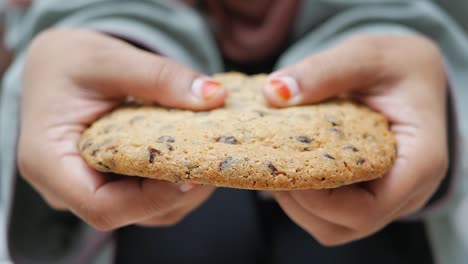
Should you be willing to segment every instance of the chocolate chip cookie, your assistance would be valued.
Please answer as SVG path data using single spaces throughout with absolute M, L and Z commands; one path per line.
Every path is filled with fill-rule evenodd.
M 78 146 L 82 156 L 91 167 L 103 172 L 162 179 L 177 182 L 188 182 L 244 189 L 273 190 L 316 189 L 331 188 L 382 177 L 393 164 L 396 154 L 396 142 L 385 117 L 363 106 L 348 100 L 334 100 L 315 105 L 276 109 L 268 106 L 260 91 L 266 80 L 266 75 L 247 76 L 236 73 L 226 73 L 214 77 L 230 90 L 230 95 L 224 107 L 206 112 L 197 112 L 152 106 L 123 106 L 96 121 L 82 136 Z

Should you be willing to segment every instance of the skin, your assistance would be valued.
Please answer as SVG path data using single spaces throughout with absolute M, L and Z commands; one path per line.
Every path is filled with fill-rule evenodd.
M 221 105 L 227 95 L 225 90 L 221 90 L 208 100 L 197 98 L 191 91 L 191 84 L 200 74 L 170 60 L 135 48 L 124 42 L 111 37 L 90 31 L 70 30 L 50 30 L 39 35 L 32 43 L 28 53 L 23 78 L 21 126 L 18 149 L 18 166 L 22 176 L 41 193 L 44 198 L 53 208 L 71 211 L 96 228 L 102 230 L 108 230 L 134 223 L 157 226 L 174 224 L 199 205 L 213 192 L 214 186 L 198 186 L 188 191 L 191 186 L 184 185 L 180 186 L 166 181 L 125 177 L 117 178 L 95 171 L 87 166 L 79 154 L 76 143 L 84 129 L 97 118 L 122 103 L 128 96 L 173 107 L 197 110 L 207 110 Z
M 358 36 L 349 39 L 326 51 L 309 57 L 297 63 L 272 74 L 271 78 L 288 75 L 298 81 L 301 100 L 298 104 L 311 104 L 341 94 L 348 94 L 387 116 L 398 143 L 397 158 L 393 167 L 382 179 L 330 190 L 313 190 L 286 192 L 278 192 L 274 194 L 280 205 L 290 218 L 324 245 L 338 245 L 365 237 L 381 229 L 392 221 L 416 211 L 422 207 L 434 192 L 445 175 L 448 164 L 446 125 L 446 77 L 440 52 L 430 40 L 417 36 Z M 287 107 L 289 102 L 278 100 L 270 90 L 265 87 L 264 92 L 267 99 L 276 107 Z
M 37 189 L 52 207 L 71 211 L 96 228 L 107 230 L 134 223 L 156 226 L 167 225 L 176 223 L 208 198 L 214 188 L 207 186 L 197 186 L 187 191 L 172 183 L 157 180 L 122 177 L 115 179 L 90 169 L 80 157 L 76 146 L 80 133 L 97 118 L 118 105 L 128 96 L 155 102 L 168 106 L 198 110 L 221 106 L 227 95 L 224 89 L 208 100 L 196 100 L 190 90 L 192 82 L 199 74 L 168 59 L 139 50 L 119 40 L 97 33 L 79 30 L 50 30 L 38 36 L 31 45 L 25 67 L 23 83 L 21 129 L 18 150 L 18 166 L 23 177 Z M 290 218 L 324 245 L 337 245 L 367 236 L 379 230 L 392 221 L 420 209 L 437 187 L 445 174 L 448 162 L 445 121 L 445 107 L 446 81 L 441 56 L 436 46 L 425 38 L 413 36 L 359 36 L 345 40 L 336 46 L 274 73 L 269 77 L 288 76 L 297 81 L 300 95 L 297 104 L 312 104 L 345 92 L 387 116 L 398 141 L 398 153 L 396 163 L 387 175 L 376 181 L 329 190 L 311 190 L 274 193 L 275 198 Z M 288 107 L 290 102 L 280 100 L 266 85 L 264 92 L 266 99 L 275 107 Z

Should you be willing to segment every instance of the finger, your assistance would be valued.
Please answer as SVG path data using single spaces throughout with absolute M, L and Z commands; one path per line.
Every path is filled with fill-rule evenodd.
M 183 197 L 181 199 L 174 207 L 171 211 L 162 215 L 158 213 L 144 220 L 137 223 L 137 224 L 145 226 L 167 226 L 176 224 L 184 218 L 188 214 L 197 208 L 212 194 L 216 187 L 210 186 L 200 186 Z
M 427 194 L 431 194 L 434 192 L 435 188 L 433 190 L 433 188 L 429 186 L 429 188 L 425 188 L 425 190 L 422 190 L 416 195 L 410 199 L 404 204 L 403 205 L 400 210 L 396 211 L 393 215 L 389 215 L 388 217 L 388 221 L 391 221 L 397 219 L 409 217 L 411 218 L 418 215 L 418 211 L 422 210 L 422 209 L 427 203 L 430 197 L 431 196 Z
M 63 157 L 60 163 L 48 168 L 48 184 L 40 184 L 40 180 L 35 183 L 41 185 L 46 192 L 53 193 L 62 198 L 70 210 L 79 216 L 85 221 L 100 230 L 108 230 L 141 221 L 155 214 L 165 215 L 169 212 L 189 193 L 195 191 L 198 187 L 191 189 L 166 181 L 131 177 L 114 181 L 108 181 L 107 175 L 91 170 L 78 155 Z M 64 172 L 68 174 L 65 182 L 63 178 Z
M 399 210 L 397 210 L 392 214 L 387 215 L 387 219 L 383 221 L 391 221 L 395 219 L 403 218 L 407 217 L 411 217 L 419 215 L 421 210 L 426 210 L 422 208 L 428 205 L 427 204 L 431 196 L 435 192 L 439 185 L 439 181 L 434 181 L 425 185 L 412 193 L 414 193 L 406 202 L 401 205 Z
M 281 107 L 285 106 L 318 102 L 327 98 L 339 95 L 355 89 L 368 87 L 376 83 L 384 77 L 388 77 L 390 73 L 384 70 L 384 59 L 378 46 L 373 38 L 363 38 L 361 37 L 348 40 L 337 46 L 323 52 L 310 56 L 299 62 L 271 74 L 263 90 L 265 98 L 273 105 Z
M 58 197 L 48 192 L 43 192 L 43 197 L 47 204 L 52 208 L 56 210 L 65 211 L 68 209 L 67 205 Z
M 67 29 L 56 29 L 43 34 L 32 44 L 32 49 L 45 45 L 55 45 L 56 49 L 53 54 L 66 54 L 67 58 L 66 62 L 61 69 L 69 73 L 74 81 L 80 84 L 79 87 L 91 88 L 86 95 L 96 99 L 120 99 L 129 96 L 147 101 L 156 102 L 165 106 L 198 110 L 203 110 L 212 108 L 222 105 L 227 95 L 227 90 L 218 82 L 190 69 L 183 65 L 171 60 L 134 47 L 127 43 L 96 32 L 81 30 L 75 30 L 71 35 Z M 64 45 L 53 44 L 54 39 L 62 39 L 73 35 L 70 46 Z M 69 50 L 75 46 L 80 53 L 70 53 Z
M 314 237 L 317 241 L 323 245 L 329 246 L 342 244 L 351 240 L 355 239 L 354 231 L 350 229 L 330 222 L 311 213 L 307 210 L 293 198 L 291 196 L 289 192 L 277 192 L 275 195 L 277 201 L 286 214 L 297 224 Z
M 327 190 L 311 190 L 291 192 L 290 196 L 308 212 L 331 222 L 362 232 L 370 232 L 378 229 L 388 222 L 397 218 L 403 214 L 422 205 L 422 201 L 428 198 L 440 181 L 436 178 L 444 172 L 446 167 L 444 160 L 439 160 L 438 156 L 421 146 L 419 140 L 425 142 L 425 138 L 415 139 L 399 135 L 398 140 L 401 144 L 398 150 L 397 160 L 389 172 L 383 178 L 358 185 L 353 185 Z M 427 153 L 423 157 L 420 153 Z
M 163 227 L 172 226 L 178 223 L 183 219 L 185 215 L 189 213 L 192 210 L 187 210 L 187 208 L 178 208 L 164 215 L 160 215 L 154 216 L 148 219 L 143 220 L 136 223 L 134 224 L 146 227 Z
M 289 193 L 290 198 L 292 199 L 306 211 L 331 223 L 345 227 L 354 230 L 360 230 L 377 229 L 375 219 L 379 216 L 380 210 L 374 210 L 376 203 L 374 195 L 356 185 L 352 185 L 328 190 L 315 190 L 293 191 Z
M 412 129 L 405 129 L 404 134 L 402 130 L 396 136 L 398 142 L 397 157 L 395 163 L 387 175 L 378 180 L 369 182 L 366 187 L 372 192 L 376 194 L 376 198 L 377 202 L 381 208 L 398 208 L 403 203 L 422 193 L 427 197 L 432 193 L 428 190 L 435 190 L 445 174 L 448 162 L 447 153 L 447 147 L 444 143 L 445 136 L 412 131 Z M 433 141 L 435 145 L 427 145 L 428 141 Z M 400 129 L 398 126 L 393 129 Z

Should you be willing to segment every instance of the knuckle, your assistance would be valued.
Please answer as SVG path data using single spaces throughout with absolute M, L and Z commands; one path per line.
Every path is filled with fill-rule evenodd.
M 358 50 L 362 50 L 371 53 L 379 53 L 383 44 L 383 40 L 382 37 L 374 35 L 355 35 L 348 38 L 349 43 L 354 49 Z
M 447 154 L 443 154 L 438 158 L 437 167 L 439 168 L 440 174 L 441 176 L 445 175 L 448 169 L 449 165 L 449 159 Z
M 447 152 L 440 152 L 436 153 L 433 153 L 433 156 L 431 160 L 427 165 L 426 170 L 429 174 L 433 176 L 432 179 L 440 180 L 445 176 L 449 166 L 449 160 Z
M 353 228 L 355 230 L 358 232 L 369 232 L 370 230 L 374 230 L 377 222 L 379 221 L 375 220 L 373 216 L 365 216 L 358 218 L 358 219 Z
M 183 219 L 186 214 L 179 210 L 162 215 L 154 217 L 148 220 L 143 221 L 137 224 L 144 226 L 149 226 L 168 227 L 173 226 L 177 224 Z
M 46 195 L 43 196 L 46 203 L 53 209 L 59 211 L 63 211 L 67 209 L 67 208 L 66 204 L 61 201 L 60 201 L 57 199 L 50 197 Z
M 101 41 L 107 37 L 99 33 L 84 30 L 52 28 L 40 32 L 33 40 L 28 50 L 27 59 L 28 64 L 38 64 L 43 65 L 45 60 L 50 61 L 50 57 L 66 57 L 68 60 L 53 60 L 52 68 L 63 72 L 67 72 L 78 78 L 82 77 L 79 69 L 87 69 L 96 65 L 106 65 L 106 63 L 113 62 L 116 50 L 115 42 Z M 70 53 L 70 50 L 79 50 L 80 52 Z M 74 63 L 69 63 L 71 61 Z
M 406 216 L 412 213 L 420 211 L 426 204 L 428 200 L 431 197 L 428 197 L 424 199 L 419 199 L 419 200 L 415 202 L 407 208 L 408 209 L 402 212 L 402 216 Z
M 44 45 L 49 45 L 49 44 L 54 42 L 55 39 L 59 37 L 63 30 L 64 29 L 50 28 L 40 32 L 40 33 L 35 36 L 30 45 L 31 49 L 33 49 L 41 47 Z
M 110 217 L 100 208 L 94 203 L 89 201 L 86 201 L 81 204 L 77 210 L 77 214 L 88 224 L 94 228 L 101 231 L 108 231 L 117 228 L 118 226 L 114 220 Z
M 414 35 L 409 37 L 417 46 L 419 48 L 424 51 L 425 51 L 435 57 L 439 57 L 441 56 L 441 52 L 437 44 L 431 39 L 423 35 Z
M 155 193 L 154 190 L 150 186 L 150 184 L 142 184 L 142 191 L 146 200 L 144 203 L 144 205 L 148 215 L 152 215 L 156 212 L 161 215 L 166 214 L 172 211 L 174 207 L 180 200 L 182 196 L 178 191 L 175 191 L 169 188 L 164 190 L 160 192 Z M 154 183 L 149 179 L 145 179 L 149 183 Z
M 413 41 L 414 45 L 415 54 L 419 54 L 419 59 L 423 65 L 431 65 L 431 68 L 435 70 L 433 74 L 441 75 L 445 76 L 445 68 L 443 62 L 443 56 L 437 44 L 432 40 L 426 36 L 418 35 L 419 36 L 414 36 L 408 37 Z
M 182 216 L 174 217 L 172 216 L 168 218 L 165 216 L 162 216 L 154 218 L 147 220 L 136 224 L 143 226 L 163 227 L 168 227 L 173 226 L 180 222 L 183 218 Z
M 157 88 L 159 92 L 164 92 L 170 89 L 169 85 L 165 85 L 173 78 L 173 70 L 171 66 L 171 62 L 168 58 L 156 57 L 152 59 L 148 68 L 148 79 L 152 82 L 153 87 Z
M 29 174 L 31 163 L 30 165 L 30 161 L 26 156 L 25 152 L 20 148 L 19 148 L 17 156 L 17 166 L 21 176 L 28 179 L 31 177 L 30 172 Z
M 39 169 L 35 168 L 35 162 L 34 162 L 37 158 L 38 157 L 34 157 L 32 151 L 28 151 L 24 146 L 25 145 L 24 140 L 20 138 L 16 162 L 17 164 L 18 170 L 21 176 L 29 182 L 34 181 L 37 179 Z
M 378 36 L 368 35 L 356 35 L 352 36 L 348 39 L 347 46 L 353 53 L 359 61 L 365 61 L 365 68 L 362 69 L 365 73 L 370 74 L 374 73 L 376 69 L 383 69 L 386 62 L 384 52 L 382 52 L 382 47 L 385 43 L 382 38 Z
M 36 35 L 32 41 L 28 49 L 27 58 L 27 62 L 34 62 L 36 61 L 43 64 L 43 57 L 48 57 L 50 52 L 57 53 L 64 52 L 63 43 L 69 43 L 72 35 L 64 37 L 70 30 L 66 29 L 51 28 L 43 31 Z M 68 48 L 64 51 L 67 52 Z M 73 41 L 70 42 L 73 43 Z M 69 56 L 69 50 L 68 53 Z
M 161 225 L 164 226 L 173 226 L 177 224 L 183 220 L 185 215 L 185 214 L 178 212 L 173 212 L 175 213 L 167 214 L 161 218 Z
M 357 231 L 346 227 L 336 225 L 332 225 L 313 228 L 315 229 L 313 230 L 308 229 L 308 233 L 313 236 L 316 241 L 320 244 L 328 247 L 341 245 L 348 242 L 352 241 L 356 236 Z
M 315 238 L 319 244 L 323 246 L 328 247 L 338 246 L 346 243 L 352 240 L 352 238 L 347 235 L 333 234 L 324 234 L 320 235 L 316 235 Z
M 86 218 L 84 218 L 85 222 L 87 223 L 97 230 L 102 231 L 109 231 L 119 227 L 119 226 L 114 223 L 110 218 L 105 216 L 101 214 L 88 214 Z
M 170 211 L 174 206 L 176 203 L 178 199 L 174 197 L 169 196 L 171 195 L 166 196 L 160 195 L 162 196 L 155 197 L 149 196 L 148 200 L 149 200 L 147 204 L 148 204 L 150 208 L 148 208 L 148 214 L 156 212 L 162 213 L 166 213 Z
M 102 217 L 94 217 L 96 218 L 85 220 L 87 223 L 95 229 L 99 231 L 110 231 L 116 228 L 117 228 L 117 226 L 106 220 Z

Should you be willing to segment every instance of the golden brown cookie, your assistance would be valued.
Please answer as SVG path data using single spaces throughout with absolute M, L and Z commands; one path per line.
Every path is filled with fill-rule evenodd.
M 82 155 L 91 167 L 104 172 L 161 179 L 178 182 L 189 182 L 244 189 L 282 190 L 331 188 L 381 177 L 392 166 L 396 153 L 396 142 L 385 117 L 363 106 L 344 100 L 331 101 L 316 105 L 276 109 L 268 107 L 260 91 L 267 76 L 261 75 L 249 77 L 236 73 L 226 73 L 214 77 L 229 89 L 230 94 L 225 107 L 208 112 L 196 112 L 149 106 L 130 106 L 119 108 L 94 123 L 82 136 L 79 146 Z

